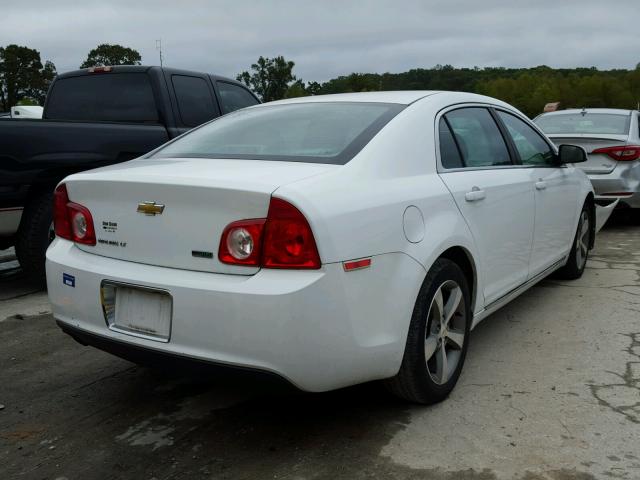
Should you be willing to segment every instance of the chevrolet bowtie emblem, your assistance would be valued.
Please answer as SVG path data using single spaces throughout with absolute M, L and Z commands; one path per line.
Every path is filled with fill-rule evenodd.
M 165 206 L 161 204 L 155 204 L 157 203 L 152 201 L 150 202 L 143 202 L 138 204 L 137 209 L 137 213 L 143 213 L 146 215 L 153 216 L 162 214 Z

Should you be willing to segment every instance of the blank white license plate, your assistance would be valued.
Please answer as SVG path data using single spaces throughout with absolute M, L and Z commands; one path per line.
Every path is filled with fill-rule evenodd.
M 168 341 L 171 332 L 172 300 L 168 294 L 127 287 L 117 286 L 115 293 L 115 314 L 112 328 L 128 333 L 154 337 L 160 340 Z

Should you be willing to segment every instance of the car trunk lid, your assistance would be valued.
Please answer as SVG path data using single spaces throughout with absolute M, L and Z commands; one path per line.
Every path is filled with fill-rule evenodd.
M 181 269 L 222 273 L 252 274 L 260 270 L 255 267 L 233 266 L 221 263 L 217 256 L 221 234 L 227 224 L 241 219 L 266 218 L 272 192 L 280 186 L 323 173 L 337 167 L 333 165 L 285 162 L 242 160 L 181 159 L 139 160 L 75 175 L 66 181 L 70 200 L 81 204 L 89 209 L 93 217 L 97 240 L 96 246 L 77 245 L 82 250 L 104 256 L 134 262 Z
M 606 174 L 612 172 L 617 165 L 617 161 L 605 154 L 593 153 L 593 151 L 601 148 L 624 145 L 628 139 L 628 135 L 606 134 L 574 134 L 570 135 L 556 134 L 551 134 L 547 136 L 558 146 L 561 144 L 569 144 L 581 146 L 587 151 L 587 161 L 576 165 L 588 174 Z

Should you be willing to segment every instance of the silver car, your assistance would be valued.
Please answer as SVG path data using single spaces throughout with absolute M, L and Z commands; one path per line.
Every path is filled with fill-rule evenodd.
M 584 170 L 592 182 L 596 195 L 596 201 L 603 206 L 619 199 L 619 205 L 640 209 L 640 112 L 632 110 L 591 108 L 587 109 L 564 110 L 541 114 L 533 120 L 556 145 L 568 143 L 582 146 L 588 152 L 588 161 L 576 166 Z

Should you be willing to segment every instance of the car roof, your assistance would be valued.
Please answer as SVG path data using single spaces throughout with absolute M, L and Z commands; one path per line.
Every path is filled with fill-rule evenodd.
M 603 108 L 586 108 L 584 109 L 570 109 L 560 110 L 553 112 L 547 112 L 540 115 L 549 116 L 553 115 L 570 114 L 579 114 L 583 112 L 589 113 L 612 114 L 616 114 L 627 115 L 631 114 L 634 110 L 623 109 Z
M 337 94 L 317 95 L 280 100 L 266 103 L 250 108 L 255 108 L 263 106 L 286 104 L 301 103 L 342 102 L 387 103 L 407 105 L 411 104 L 419 100 L 437 95 L 440 99 L 442 95 L 449 95 L 454 102 L 467 102 L 490 103 L 496 105 L 508 105 L 503 102 L 494 98 L 476 94 L 463 92 L 420 90 L 413 91 L 385 91 L 346 93 Z
M 326 102 L 361 102 L 384 103 L 392 103 L 408 105 L 422 98 L 438 93 L 437 91 L 377 91 L 375 92 L 363 92 L 317 95 L 280 100 L 268 103 L 269 105 L 289 103 Z

